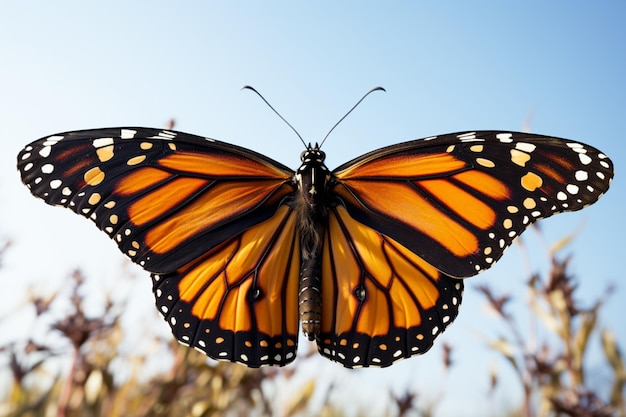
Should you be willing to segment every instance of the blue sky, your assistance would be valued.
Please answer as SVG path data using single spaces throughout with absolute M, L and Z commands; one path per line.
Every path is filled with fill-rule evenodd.
M 160 127 L 175 117 L 178 130 L 220 139 L 256 150 L 296 169 L 302 145 L 292 132 L 251 93 L 239 90 L 244 83 L 254 85 L 308 141 L 318 141 L 364 92 L 379 84 L 388 90 L 371 96 L 335 130 L 324 146 L 330 168 L 373 149 L 406 140 L 450 132 L 479 129 L 521 130 L 527 124 L 533 132 L 580 140 L 599 148 L 611 157 L 617 169 L 611 191 L 597 204 L 581 212 L 560 215 L 542 222 L 543 241 L 530 231 L 522 237 L 530 250 L 532 271 L 546 270 L 545 247 L 578 230 L 577 238 L 562 254 L 573 253 L 572 271 L 578 276 L 582 295 L 593 301 L 610 282 L 617 285 L 600 322 L 615 331 L 624 349 L 626 332 L 622 322 L 626 284 L 623 279 L 626 187 L 620 173 L 626 157 L 623 122 L 626 117 L 626 29 L 626 5 L 622 2 L 486 2 L 384 2 L 271 2 L 128 2 L 85 3 L 45 2 L 0 3 L 0 173 L 0 233 L 14 242 L 1 273 L 0 315 L 18 307 L 29 284 L 51 289 L 73 267 L 80 266 L 107 287 L 124 260 L 115 247 L 89 223 L 66 210 L 51 208 L 32 198 L 20 182 L 14 166 L 17 153 L 26 144 L 47 134 L 86 128 L 131 125 Z M 495 362 L 506 376 L 506 366 L 487 350 L 482 335 L 496 337 L 500 330 L 482 310 L 484 301 L 471 287 L 487 283 L 524 301 L 525 262 L 521 251 L 514 246 L 494 268 L 470 280 L 459 319 L 442 338 L 455 346 L 455 366 L 448 377 L 448 400 L 440 411 L 462 411 L 467 415 L 481 415 L 487 405 L 475 400 L 485 396 L 489 367 Z M 438 351 L 424 357 L 401 362 L 388 370 L 366 370 L 357 377 L 330 364 L 320 366 L 319 379 L 336 373 L 366 393 L 376 391 L 381 383 L 422 388 L 441 385 Z M 147 309 L 152 302 L 148 275 L 136 302 Z M 514 381 L 497 397 L 503 404 L 520 396 Z M 601 364 L 600 355 L 591 362 Z

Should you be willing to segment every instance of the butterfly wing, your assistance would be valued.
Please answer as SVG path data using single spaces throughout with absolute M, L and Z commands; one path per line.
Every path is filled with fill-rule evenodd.
M 96 226 L 116 241 L 121 251 L 149 271 L 157 273 L 173 271 L 203 255 L 207 250 L 273 216 L 284 198 L 296 190 L 291 181 L 293 171 L 257 153 L 221 142 L 183 133 L 143 128 L 89 130 L 65 133 L 44 138 L 30 144 L 18 156 L 18 170 L 32 194 L 52 205 L 62 205 L 94 221 Z
M 536 220 L 561 212 L 578 210 L 596 201 L 608 188 L 613 175 L 613 165 L 607 157 L 595 148 L 573 141 L 525 133 L 481 131 L 446 135 L 393 145 L 364 155 L 334 170 L 335 180 L 333 191 L 352 217 L 367 226 L 393 239 L 444 273 L 456 277 L 469 277 L 493 265 L 517 236 Z
M 445 275 L 393 239 L 355 220 L 342 205 L 338 205 L 329 211 L 328 226 L 325 236 L 322 260 L 322 305 L 323 309 L 321 331 L 318 340 L 318 348 L 321 354 L 350 368 L 365 366 L 387 367 L 397 360 L 424 353 L 430 349 L 435 339 L 456 318 L 462 297 L 463 282 Z
M 64 206 L 89 219 L 116 241 L 121 251 L 153 274 L 154 290 L 158 308 L 172 328 L 174 334 L 182 343 L 196 347 L 214 358 L 241 362 L 254 367 L 272 364 L 284 365 L 295 357 L 298 324 L 297 305 L 297 284 L 300 265 L 299 239 L 292 209 L 285 203 L 297 189 L 292 181 L 293 172 L 268 158 L 248 150 L 220 142 L 182 133 L 144 128 L 122 128 L 70 132 L 40 139 L 26 147 L 18 156 L 18 168 L 31 193 L 49 204 Z
M 276 214 L 269 219 L 224 242 L 188 264 L 169 274 L 153 274 L 153 286 L 158 309 L 172 328 L 174 334 L 183 344 L 192 346 L 213 358 L 239 362 L 251 367 L 270 365 L 284 366 L 295 358 L 297 346 L 298 322 L 297 297 L 300 268 L 300 244 L 296 229 L 294 212 L 286 206 L 281 206 Z

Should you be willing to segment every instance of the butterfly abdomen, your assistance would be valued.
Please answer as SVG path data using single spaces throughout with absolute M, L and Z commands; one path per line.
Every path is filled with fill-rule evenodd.
M 321 300 L 321 264 L 318 257 L 313 257 L 304 261 L 302 265 L 299 284 L 299 313 L 302 329 L 309 340 L 314 340 L 320 330 L 322 305 Z

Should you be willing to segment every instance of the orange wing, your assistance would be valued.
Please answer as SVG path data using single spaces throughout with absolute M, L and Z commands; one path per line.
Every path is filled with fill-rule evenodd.
M 123 128 L 70 132 L 41 139 L 27 146 L 18 157 L 18 167 L 23 181 L 34 195 L 53 205 L 62 205 L 90 219 L 114 240 L 126 255 L 152 273 L 157 307 L 181 342 L 199 349 L 212 358 L 241 362 L 249 366 L 284 365 L 294 359 L 298 332 L 297 289 L 301 255 L 294 213 L 287 203 L 296 190 L 291 170 L 261 155 L 239 147 L 182 133 L 142 128 Z
M 612 162 L 595 148 L 572 141 L 524 133 L 482 131 L 447 135 L 399 144 L 372 152 L 345 164 L 334 171 L 336 181 L 333 191 L 354 219 L 390 237 L 444 273 L 456 277 L 468 277 L 492 266 L 516 237 L 533 222 L 560 212 L 578 210 L 594 202 L 608 189 L 613 173 Z
M 18 167 L 23 181 L 34 195 L 53 205 L 62 205 L 91 220 L 117 243 L 121 251 L 150 272 L 159 273 L 172 272 L 204 255 L 207 251 L 249 228 L 273 216 L 284 199 L 297 189 L 291 180 L 293 172 L 275 161 L 249 150 L 217 141 L 177 132 L 143 128 L 120 128 L 71 132 L 43 138 L 27 146 L 18 157 Z
M 348 367 L 374 366 L 385 367 L 398 360 L 426 352 L 432 345 L 435 339 L 456 318 L 462 297 L 463 283 L 442 273 L 396 241 L 353 219 L 344 207 L 340 205 L 330 211 L 327 231 L 325 235 L 322 262 L 322 319 L 321 330 L 318 340 L 318 348 L 321 354 Z
M 296 232 L 294 212 L 286 206 L 281 206 L 273 217 L 248 229 L 239 235 L 227 240 L 197 259 L 169 274 L 159 275 L 153 273 L 153 284 L 158 309 L 170 325 L 175 336 L 184 344 L 192 346 L 215 359 L 234 361 L 253 367 L 268 365 L 285 365 L 295 358 L 297 345 L 298 323 L 297 297 L 300 268 L 300 242 Z

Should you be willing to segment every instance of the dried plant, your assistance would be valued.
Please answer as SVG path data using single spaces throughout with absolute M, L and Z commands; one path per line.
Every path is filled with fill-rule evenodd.
M 139 416 L 220 416 L 269 415 L 300 416 L 316 415 L 337 416 L 348 414 L 349 404 L 343 401 L 339 403 L 330 400 L 332 392 L 339 387 L 334 382 L 322 389 L 310 378 L 282 405 L 276 396 L 289 383 L 299 367 L 250 369 L 238 364 L 210 361 L 203 354 L 180 345 L 176 341 L 153 336 L 154 349 L 171 364 L 164 371 L 148 372 L 149 355 L 123 353 L 119 346 L 130 331 L 122 326 L 121 314 L 125 310 L 109 300 L 97 318 L 86 315 L 86 301 L 83 289 L 87 278 L 78 270 L 68 276 L 63 289 L 48 296 L 30 294 L 30 304 L 36 320 L 47 324 L 47 335 L 39 332 L 24 342 L 12 342 L 0 347 L 0 357 L 5 358 L 12 376 L 12 389 L 0 404 L 0 416 L 12 417 Z M 446 392 L 443 386 L 439 396 L 420 409 L 417 404 L 418 393 L 408 391 L 398 397 L 390 391 L 385 394 L 392 409 L 388 415 L 408 415 L 431 416 Z M 451 367 L 452 348 L 447 345 L 443 352 L 444 369 Z M 315 390 L 325 389 L 323 404 L 312 406 Z M 299 359 L 301 364 L 317 352 L 311 349 Z M 125 370 L 123 379 L 118 375 L 120 367 Z M 61 337 L 51 338 L 52 333 Z
M 487 285 L 476 288 L 486 299 L 489 306 L 505 324 L 510 336 L 490 341 L 489 346 L 500 353 L 512 367 L 517 375 L 524 392 L 523 415 L 527 417 L 546 416 L 597 417 L 625 415 L 623 388 L 625 381 L 624 361 L 610 330 L 600 328 L 598 321 L 599 312 L 611 291 L 611 287 L 589 307 L 582 306 L 575 297 L 578 289 L 576 281 L 568 270 L 571 257 L 559 259 L 554 250 L 551 254 L 551 268 L 546 278 L 539 274 L 533 274 L 527 282 L 529 306 L 533 322 L 530 327 L 535 330 L 537 322 L 542 324 L 543 333 L 536 336 L 533 344 L 510 312 L 509 307 L 512 297 L 495 294 Z M 614 381 L 610 396 L 604 395 L 607 387 L 593 387 L 586 383 L 585 372 L 585 358 L 591 338 L 601 335 L 605 355 L 614 377 Z M 491 378 L 493 392 L 498 382 L 498 376 L 494 373 Z

